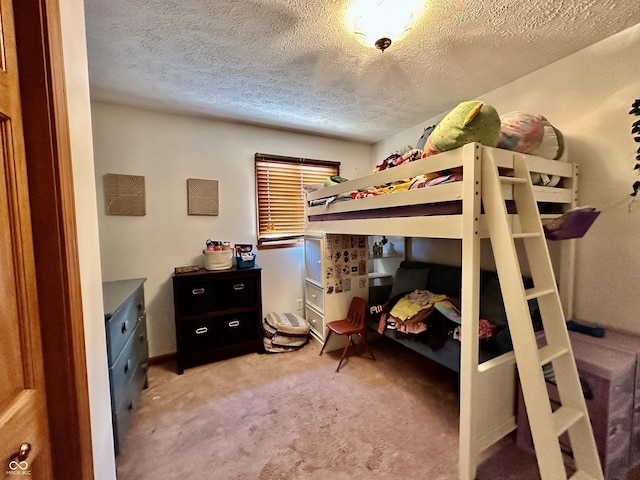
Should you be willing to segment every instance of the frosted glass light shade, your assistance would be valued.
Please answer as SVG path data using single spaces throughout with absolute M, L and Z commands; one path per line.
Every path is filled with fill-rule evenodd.
M 425 10 L 425 0 L 353 0 L 347 9 L 345 15 L 347 25 L 360 41 L 369 46 L 375 47 L 378 39 L 387 38 L 395 43 L 402 39 L 412 27 Z

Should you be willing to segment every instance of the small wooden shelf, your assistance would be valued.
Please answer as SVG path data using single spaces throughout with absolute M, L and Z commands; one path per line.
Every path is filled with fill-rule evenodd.
M 368 257 L 369 260 L 381 259 L 388 258 L 402 258 L 403 256 L 402 254 L 398 253 L 390 253 L 392 254 L 384 253 L 386 254 L 378 255 L 373 255 L 369 254 Z
M 392 274 L 380 272 L 372 272 L 368 273 L 368 279 L 387 278 L 391 278 L 392 276 Z

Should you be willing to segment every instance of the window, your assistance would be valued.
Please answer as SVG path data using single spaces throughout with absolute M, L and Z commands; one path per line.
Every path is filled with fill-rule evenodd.
M 299 243 L 304 231 L 304 196 L 303 185 L 321 184 L 330 176 L 339 174 L 340 163 L 327 161 L 285 157 L 255 153 L 257 208 L 258 245 L 285 246 Z

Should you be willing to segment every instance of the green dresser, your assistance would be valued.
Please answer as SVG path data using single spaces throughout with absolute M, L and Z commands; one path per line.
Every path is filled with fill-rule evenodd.
M 106 328 L 112 415 L 116 454 L 122 447 L 142 390 L 147 387 L 148 349 L 144 292 L 144 278 L 103 282 L 103 296 Z

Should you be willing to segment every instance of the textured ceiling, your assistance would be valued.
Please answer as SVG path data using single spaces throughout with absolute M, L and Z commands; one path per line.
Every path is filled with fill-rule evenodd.
M 405 39 L 383 52 L 361 45 L 342 24 L 346 0 L 85 0 L 91 96 L 96 100 L 358 140 L 375 142 L 448 110 L 461 101 L 471 99 L 640 22 L 639 0 L 428 0 L 426 13 Z

